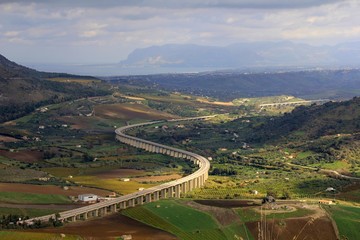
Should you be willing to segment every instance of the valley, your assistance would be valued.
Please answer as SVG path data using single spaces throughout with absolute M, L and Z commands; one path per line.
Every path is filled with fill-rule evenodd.
M 227 100 L 190 94 L 186 91 L 164 90 L 138 85 L 68 77 L 64 78 L 55 78 L 51 81 L 67 84 L 74 82 L 86 87 L 94 82 L 110 93 L 99 96 L 83 96 L 43 105 L 20 117 L 5 121 L 0 126 L 0 213 L 2 217 L 0 236 L 9 239 L 46 239 L 64 234 L 64 239 L 116 239 L 123 235 L 132 235 L 133 239 L 154 239 L 229 239 L 277 239 L 302 238 L 323 239 L 325 229 L 332 229 L 327 231 L 326 239 L 354 239 L 358 236 L 356 231 L 360 198 L 359 191 L 360 164 L 359 160 L 359 98 L 344 101 L 312 103 L 303 98 L 289 95 L 243 97 Z M 149 152 L 115 141 L 115 129 L 133 124 L 160 120 L 160 122 L 127 131 L 128 135 L 198 154 L 210 161 L 209 177 L 203 186 L 170 198 L 127 208 L 103 217 L 93 217 L 64 224 L 56 222 L 22 228 L 9 223 L 14 219 L 40 217 L 91 205 L 79 201 L 79 195 L 94 194 L 103 199 L 125 196 L 150 189 L 192 174 L 196 169 L 192 162 L 153 152 Z M 189 117 L 210 116 L 215 117 L 200 121 L 177 122 L 173 120 Z M 276 199 L 275 203 L 261 203 L 267 195 Z M 349 212 L 350 218 L 343 218 L 340 212 Z M 344 178 L 330 171 L 335 171 L 349 178 Z

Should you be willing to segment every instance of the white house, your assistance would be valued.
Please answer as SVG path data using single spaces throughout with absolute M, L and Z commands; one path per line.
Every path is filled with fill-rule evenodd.
M 82 195 L 78 195 L 78 200 L 83 202 L 88 203 L 96 202 L 98 200 L 98 196 L 94 194 L 80 194 Z

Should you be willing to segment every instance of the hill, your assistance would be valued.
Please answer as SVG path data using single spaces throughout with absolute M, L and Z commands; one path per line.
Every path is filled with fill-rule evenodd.
M 66 74 L 40 72 L 20 65 L 5 58 L 4 56 L 0 55 L 0 122 L 2 122 L 22 116 L 30 112 L 43 105 L 60 102 L 71 99 L 107 94 L 108 92 L 98 79 L 92 77 L 78 76 Z M 77 79 L 87 79 L 86 84 L 75 83 L 71 82 L 65 82 L 53 81 L 58 78 Z
M 316 139 L 322 137 L 340 134 L 352 134 L 360 132 L 360 97 L 356 97 L 351 100 L 342 102 L 328 102 L 323 105 L 301 106 L 294 109 L 291 113 L 287 113 L 281 117 L 269 119 L 267 122 L 254 128 L 254 131 L 248 139 L 253 142 L 260 142 L 275 141 L 281 139 L 290 139 L 307 140 Z
M 166 67 L 179 69 L 188 67 L 197 68 L 212 68 L 221 69 L 236 68 L 253 67 L 300 66 L 304 67 L 323 66 L 339 66 L 354 65 L 358 63 L 359 59 L 359 55 L 354 54 L 359 48 L 359 43 L 344 43 L 332 46 L 315 46 L 287 41 L 281 41 L 279 42 L 255 42 L 251 43 L 247 42 L 237 43 L 222 47 L 218 46 L 205 46 L 190 44 L 170 44 L 158 46 L 153 46 L 135 50 L 129 55 L 127 59 L 121 62 L 122 66 L 143 67 Z
M 355 69 L 341 70 L 319 70 L 257 73 L 245 72 L 211 72 L 187 74 L 166 74 L 135 76 L 109 77 L 107 79 L 114 83 L 121 83 L 145 86 L 156 88 L 161 88 L 173 91 L 179 91 L 201 95 L 217 97 L 223 100 L 230 100 L 241 97 L 253 97 L 283 95 L 290 95 L 302 98 L 312 99 L 321 98 L 350 98 L 360 93 L 360 70 Z

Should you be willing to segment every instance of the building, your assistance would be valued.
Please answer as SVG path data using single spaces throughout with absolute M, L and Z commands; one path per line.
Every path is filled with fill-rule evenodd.
M 331 205 L 335 203 L 331 200 L 319 200 L 319 204 L 322 204 Z
M 93 203 L 97 202 L 98 198 L 98 196 L 94 194 L 80 194 L 82 195 L 78 195 L 78 200 L 85 203 Z

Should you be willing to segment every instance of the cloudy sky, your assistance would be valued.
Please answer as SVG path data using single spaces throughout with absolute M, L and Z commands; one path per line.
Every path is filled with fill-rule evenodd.
M 305 42 L 313 45 L 334 44 L 341 42 L 355 41 L 360 39 L 360 1 L 353 0 L 210 0 L 105 0 L 101 1 L 95 0 L 0 0 L 0 54 L 4 55 L 12 60 L 24 63 L 78 63 L 82 64 L 103 63 L 113 63 L 125 59 L 130 52 L 137 48 L 171 43 L 208 45 L 223 46 L 237 42 L 270 41 L 290 40 L 296 42 Z

